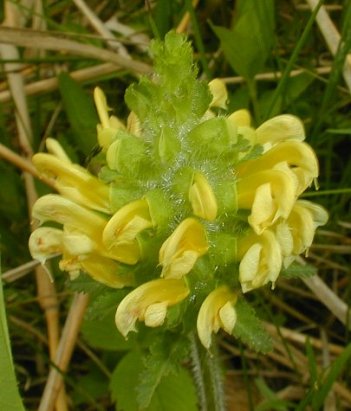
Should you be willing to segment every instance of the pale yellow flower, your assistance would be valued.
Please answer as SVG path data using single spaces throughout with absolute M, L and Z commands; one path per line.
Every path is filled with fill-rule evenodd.
M 134 264 L 140 259 L 140 252 L 138 243 L 136 237 L 142 231 L 153 226 L 149 210 L 149 207 L 146 199 L 139 199 L 128 204 L 119 209 L 110 219 L 104 228 L 102 237 L 103 243 L 110 255 L 115 257 L 119 261 L 129 264 Z
M 285 141 L 277 144 L 271 148 L 258 158 L 246 161 L 238 165 L 235 171 L 239 177 L 244 177 L 250 174 L 265 170 L 277 168 L 277 165 L 283 163 L 287 164 L 291 171 L 296 177 L 298 183 L 297 190 L 297 195 L 301 194 L 318 176 L 319 171 L 317 158 L 312 148 L 304 142 L 296 141 Z
M 48 194 L 38 199 L 35 203 L 33 207 L 32 215 L 42 223 L 48 221 L 54 221 L 85 234 L 90 237 L 93 241 L 97 242 L 101 241 L 102 232 L 106 224 L 107 220 L 93 211 L 86 208 L 68 199 L 56 194 Z
M 144 321 L 146 326 L 153 327 L 157 327 L 163 324 L 167 313 L 167 308 L 178 303 L 187 297 L 189 290 L 184 281 L 176 279 L 157 279 L 141 285 L 129 293 L 118 306 L 115 318 L 117 327 L 121 334 L 126 337 L 130 331 L 136 331 L 135 324 L 137 320 Z
M 90 173 L 84 168 L 71 162 L 60 145 L 52 139 L 47 139 L 47 146 L 53 154 L 43 153 L 35 154 L 32 159 L 34 165 L 40 173 L 52 179 L 57 190 L 65 197 L 85 206 L 99 211 L 108 213 L 110 210 L 110 194 L 108 186 Z
M 237 317 L 234 306 L 238 296 L 226 286 L 221 286 L 211 292 L 205 299 L 200 308 L 197 319 L 197 330 L 199 338 L 205 348 L 209 349 L 211 342 L 211 336 L 212 332 L 217 333 L 221 328 L 231 335 L 235 325 Z
M 294 206 L 290 215 L 286 222 L 290 229 L 293 240 L 293 247 L 292 254 L 298 255 L 306 251 L 312 244 L 316 229 L 320 226 L 325 225 L 328 219 L 328 214 L 324 208 L 314 203 L 304 200 L 298 200 Z
M 210 185 L 204 175 L 199 172 L 194 173 L 192 185 L 190 186 L 189 193 L 189 200 L 193 209 L 193 213 L 197 216 L 205 219 L 211 221 L 216 218 L 218 209 L 217 204 L 216 198 Z
M 284 218 L 288 217 L 295 202 L 297 183 L 294 177 L 289 171 L 283 168 L 274 170 L 265 170 L 242 177 L 237 182 L 237 208 L 250 209 L 251 213 L 248 218 L 248 222 L 257 234 L 261 234 L 266 229 L 276 222 L 280 217 Z
M 99 255 L 97 245 L 87 236 L 75 231 L 71 232 L 49 227 L 40 227 L 31 234 L 29 241 L 29 247 L 32 257 L 44 264 L 46 260 L 58 254 L 62 254 L 62 258 L 60 262 L 60 269 L 69 273 L 72 278 L 76 277 L 80 271 L 84 271 L 94 279 L 110 287 L 117 288 L 132 285 L 134 281 L 132 274 L 121 274 L 119 264 L 109 258 Z
M 270 282 L 274 285 L 279 275 L 282 265 L 282 254 L 280 245 L 275 236 L 274 233 L 269 230 L 265 230 L 260 236 L 252 233 L 238 240 L 238 250 L 237 248 L 238 258 L 241 260 L 239 266 L 239 280 L 244 293 L 256 288 L 258 288 Z
M 192 218 L 187 218 L 181 222 L 171 235 L 162 245 L 159 254 L 159 261 L 163 268 L 162 271 L 161 276 L 168 279 L 178 279 L 189 273 L 194 266 L 198 258 L 205 254 L 208 249 L 208 244 L 205 230 L 201 223 Z

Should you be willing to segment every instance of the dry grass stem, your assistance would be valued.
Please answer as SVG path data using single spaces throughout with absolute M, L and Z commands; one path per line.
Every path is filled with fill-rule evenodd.
M 350 307 L 333 292 L 323 281 L 317 274 L 312 277 L 303 279 L 303 281 L 317 297 L 321 303 L 325 305 L 331 312 L 341 322 L 349 329 L 351 325 L 350 318 Z
M 41 49 L 54 50 L 67 53 L 112 63 L 122 68 L 127 69 L 139 74 L 146 74 L 151 72 L 151 67 L 145 63 L 131 59 L 118 55 L 114 52 L 87 44 L 82 43 L 67 39 L 62 36 L 51 34 L 44 32 L 25 29 L 17 29 L 5 27 L 0 27 L 0 38 L 3 43 L 24 47 L 34 47 Z
M 79 82 L 83 82 L 88 81 L 93 79 L 96 81 L 100 77 L 114 73 L 117 73 L 120 69 L 115 64 L 109 63 L 103 63 L 105 64 L 96 65 L 91 67 L 73 71 L 69 73 L 71 77 L 75 80 Z M 51 92 L 58 88 L 58 81 L 57 77 L 54 77 L 42 80 L 41 80 L 25 85 L 25 91 L 28 96 L 38 95 Z M 11 94 L 9 90 L 5 90 L 0 92 L 0 102 L 4 103 L 11 100 Z
M 38 411 L 52 411 L 59 391 L 60 391 L 63 381 L 63 374 L 67 369 L 76 343 L 81 323 L 88 304 L 89 297 L 85 294 L 75 294 L 63 329 L 62 335 L 54 360 L 55 367 L 51 368 L 39 406 Z
M 113 41 L 109 40 L 106 40 L 106 44 L 112 49 L 116 51 L 120 56 L 127 58 L 131 58 L 126 48 L 120 42 L 115 39 L 113 34 L 104 24 L 97 16 L 89 6 L 82 0 L 73 0 L 74 3 L 87 19 L 92 27 L 96 30 L 96 32 L 100 34 L 102 39 L 106 38 L 107 39 L 114 39 Z
M 338 49 L 341 39 L 340 35 L 334 24 L 330 18 L 328 13 L 324 6 L 321 6 L 317 14 L 316 19 L 317 23 L 322 34 L 326 42 L 329 49 L 333 56 L 335 55 Z M 351 54 L 349 54 L 346 59 L 344 68 L 343 73 L 344 79 L 350 92 L 351 92 Z M 318 5 L 318 0 L 306 0 L 306 1 L 312 10 Z

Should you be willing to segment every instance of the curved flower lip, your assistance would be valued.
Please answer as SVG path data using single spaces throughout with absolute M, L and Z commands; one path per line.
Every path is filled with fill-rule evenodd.
M 212 221 L 216 219 L 218 208 L 216 198 L 213 192 L 212 188 L 205 177 L 199 172 L 194 173 L 193 182 L 189 190 L 189 200 L 192 206 L 193 213 L 197 216 L 207 220 Z
M 217 78 L 212 80 L 208 83 L 208 85 L 211 93 L 213 97 L 211 103 L 210 102 L 210 107 L 219 107 L 223 109 L 226 109 L 227 105 L 228 96 L 226 87 L 224 82 Z
M 33 163 L 40 173 L 46 175 L 50 178 L 54 178 L 54 183 L 58 191 L 63 195 L 78 203 L 96 210 L 107 213 L 110 213 L 109 189 L 107 185 L 91 174 L 84 168 L 66 161 L 62 161 L 61 157 L 56 157 L 55 155 L 44 153 L 39 153 L 34 155 L 32 159 Z M 56 146 L 55 150 L 59 149 Z
M 208 249 L 208 243 L 204 227 L 198 221 L 193 218 L 187 218 L 181 222 L 171 235 L 166 240 L 161 246 L 159 254 L 159 262 L 163 267 L 161 276 L 168 279 L 173 278 L 179 279 L 191 271 L 197 260 L 200 257 L 206 253 Z
M 304 127 L 301 121 L 298 117 L 291 115 L 287 114 L 283 114 L 275 117 L 265 122 L 256 129 L 256 133 L 257 143 L 263 145 L 267 143 L 274 144 L 281 141 L 288 140 L 297 140 L 301 141 L 305 139 L 305 134 Z
M 184 281 L 176 279 L 157 279 L 141 285 L 132 291 L 122 300 L 117 309 L 115 318 L 116 326 L 123 336 L 126 337 L 130 331 L 136 331 L 135 324 L 137 320 L 141 321 L 145 321 L 146 325 L 152 327 L 156 327 L 162 325 L 165 319 L 168 307 L 177 304 L 188 296 L 189 290 Z
M 238 257 L 241 261 L 239 267 L 239 278 L 242 288 L 243 294 L 253 289 L 261 287 L 271 281 L 274 284 L 278 277 L 282 266 L 282 255 L 281 248 L 273 232 L 266 230 L 260 235 L 251 234 L 238 241 Z
M 316 229 L 320 226 L 326 224 L 328 219 L 328 214 L 324 208 L 311 202 L 304 200 L 298 200 L 295 205 L 289 217 L 286 222 L 290 228 L 291 233 L 293 240 L 293 250 L 291 254 L 298 255 L 306 251 L 312 244 Z
M 243 177 L 256 172 L 274 168 L 277 164 L 285 162 L 296 175 L 298 182 L 297 194 L 299 194 L 305 190 L 311 184 L 313 180 L 317 178 L 319 173 L 318 160 L 312 148 L 306 143 L 298 141 L 285 141 L 277 144 L 267 151 L 260 157 L 253 160 L 249 160 L 238 165 L 236 169 L 237 175 Z
M 231 334 L 235 325 L 237 317 L 234 305 L 236 303 L 237 297 L 236 293 L 230 291 L 227 286 L 221 286 L 210 293 L 205 299 L 200 308 L 197 319 L 197 328 L 199 339 L 205 348 L 209 349 L 211 344 L 211 336 L 212 332 L 217 333 L 220 328 L 224 329 L 229 334 Z
M 102 239 L 104 245 L 107 249 L 110 256 L 118 260 L 127 264 L 134 264 L 140 259 L 140 249 L 136 237 L 142 231 L 153 226 L 148 204 L 146 199 L 139 199 L 124 206 L 115 213 L 108 222 L 103 230 Z
M 38 219 L 41 223 L 47 221 L 54 221 L 69 227 L 74 228 L 85 234 L 95 241 L 99 242 L 104 228 L 106 224 L 106 220 L 94 212 L 68 199 L 56 194 L 48 194 L 38 199 L 33 206 L 32 214 L 34 218 Z
M 62 230 L 50 227 L 40 227 L 33 231 L 29 239 L 29 250 L 32 257 L 36 260 L 43 264 L 47 261 L 46 260 L 58 254 L 62 254 L 63 250 L 62 248 L 63 234 Z
M 252 210 L 248 220 L 250 224 L 257 234 L 261 234 L 265 229 L 277 221 L 279 217 L 287 218 L 288 217 L 295 202 L 296 196 L 296 182 L 289 173 L 281 169 L 265 170 L 251 174 L 237 181 L 237 207 Z

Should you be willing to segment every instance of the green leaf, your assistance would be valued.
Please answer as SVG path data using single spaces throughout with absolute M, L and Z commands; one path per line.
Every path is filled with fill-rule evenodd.
M 240 2 L 237 12 L 238 17 L 232 29 L 231 30 L 224 27 L 212 25 L 211 26 L 217 37 L 220 39 L 221 47 L 228 62 L 234 70 L 240 75 L 249 80 L 254 78 L 255 75 L 263 69 L 266 60 L 269 55 L 274 37 L 274 0 L 262 0 L 258 2 L 255 0 L 246 0 Z
M 149 406 L 146 411 L 198 411 L 196 390 L 192 379 L 188 371 L 182 368 L 181 368 L 175 373 L 173 373 L 163 378 L 158 386 Z
M 308 278 L 313 276 L 317 273 L 317 269 L 314 265 L 308 264 L 302 265 L 298 263 L 292 263 L 289 267 L 282 270 L 280 275 L 283 277 L 288 278 Z
M 112 312 L 102 318 L 89 319 L 84 319 L 81 330 L 84 338 L 92 347 L 108 350 L 124 351 L 130 349 L 133 345 L 133 334 L 127 340 L 120 334 L 115 325 L 114 316 L 117 306 L 115 305 Z
M 76 144 L 86 157 L 88 156 L 96 144 L 97 143 L 96 134 L 96 126 L 99 121 L 98 117 L 91 98 L 76 81 L 74 81 L 67 73 L 61 73 L 58 78 L 60 91 L 67 116 L 73 131 L 73 136 Z
M 0 381 L 0 409 L 8 411 L 24 411 L 23 404 L 19 394 L 13 363 L 7 324 L 1 276 L 0 274 L 0 362 L 1 366 Z
M 160 334 L 150 348 L 150 354 L 146 357 L 143 370 L 140 376 L 137 391 L 137 399 L 141 409 L 148 407 L 154 394 L 162 379 L 162 378 L 178 369 L 180 363 L 186 357 L 188 350 L 188 340 L 173 333 L 168 333 L 161 336 Z
M 235 307 L 237 314 L 237 321 L 233 331 L 233 335 L 254 350 L 259 352 L 266 353 L 272 350 L 272 343 L 271 339 L 269 335 L 265 330 L 261 322 L 258 318 L 253 308 L 241 297 L 236 304 Z
M 197 411 L 197 399 L 195 387 L 188 371 L 182 368 L 178 370 L 170 375 L 162 377 L 157 387 L 153 393 L 149 406 L 141 408 L 137 401 L 137 379 L 139 375 L 143 375 L 143 357 L 141 353 L 137 351 L 132 351 L 123 357 L 116 367 L 112 375 L 110 386 L 112 398 L 116 403 L 116 411 L 138 411 L 142 409 L 146 411 Z
M 131 351 L 121 359 L 113 372 L 110 383 L 110 387 L 112 399 L 116 402 L 116 411 L 139 411 L 139 407 L 137 401 L 137 380 L 143 368 L 143 360 L 141 352 Z

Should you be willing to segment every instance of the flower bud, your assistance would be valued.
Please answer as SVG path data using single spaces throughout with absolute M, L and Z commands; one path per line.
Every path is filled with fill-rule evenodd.
M 193 182 L 189 190 L 189 200 L 191 204 L 193 211 L 194 215 L 210 221 L 212 221 L 216 218 L 218 209 L 217 204 L 216 198 L 210 185 L 205 177 L 200 173 L 194 173 Z

